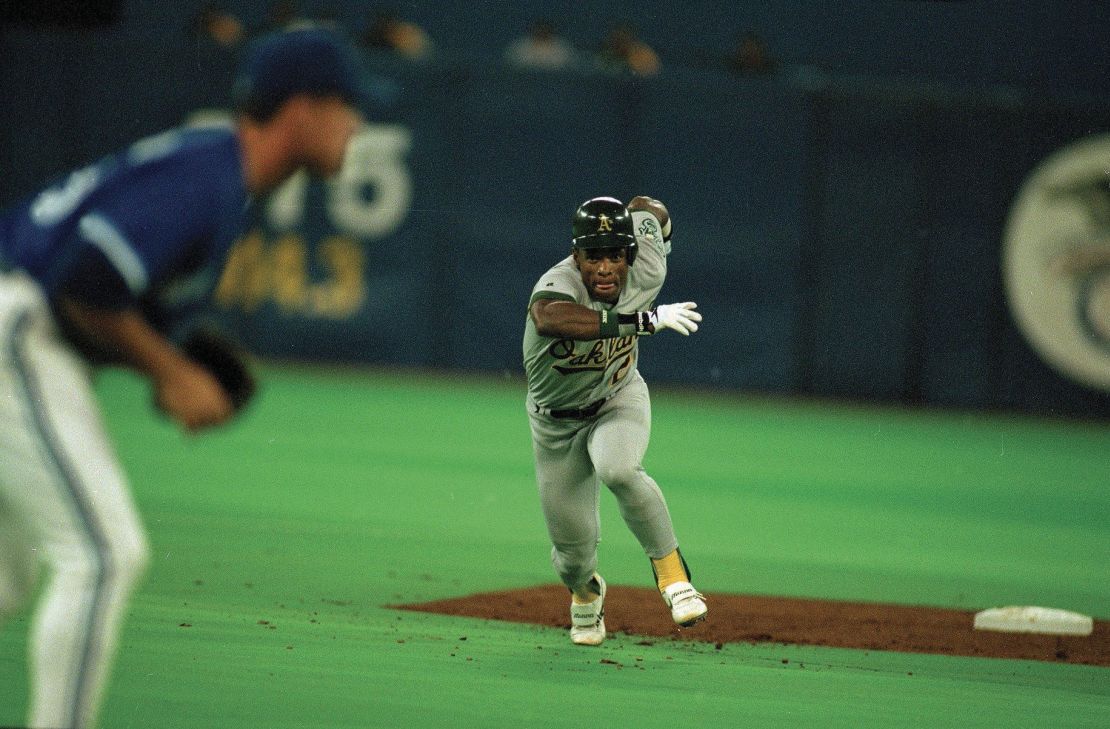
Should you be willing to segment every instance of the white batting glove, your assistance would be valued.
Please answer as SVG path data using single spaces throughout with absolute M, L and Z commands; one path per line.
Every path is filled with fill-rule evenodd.
M 660 305 L 648 312 L 644 312 L 647 316 L 647 320 L 651 331 L 646 333 L 653 333 L 664 328 L 670 328 L 685 336 L 698 330 L 698 322 L 702 321 L 702 315 L 695 311 L 697 304 L 691 301 L 666 305 Z

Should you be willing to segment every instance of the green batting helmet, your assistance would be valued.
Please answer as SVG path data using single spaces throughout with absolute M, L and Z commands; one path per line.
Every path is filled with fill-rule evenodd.
M 609 197 L 597 197 L 582 203 L 575 212 L 572 225 L 572 246 L 577 249 L 626 248 L 628 263 L 632 264 L 636 255 L 637 247 L 632 218 L 622 201 Z

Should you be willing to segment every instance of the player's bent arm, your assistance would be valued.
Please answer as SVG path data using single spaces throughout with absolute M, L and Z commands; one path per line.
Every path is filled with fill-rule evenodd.
M 232 404 L 220 385 L 210 373 L 187 358 L 172 343 L 153 328 L 137 310 L 129 308 L 119 310 L 96 308 L 69 298 L 62 298 L 55 307 L 71 331 L 84 342 L 98 351 L 112 354 L 113 360 L 130 366 L 148 377 L 154 384 L 156 403 L 163 411 L 191 431 L 225 422 L 234 414 Z
M 661 201 L 645 196 L 635 196 L 626 206 L 630 213 L 642 211 L 650 213 L 659 221 L 660 231 L 664 241 L 669 241 L 671 237 L 671 223 L 669 212 L 666 207 Z
M 665 226 L 669 221 L 669 215 L 666 206 L 660 201 L 647 196 L 637 196 L 632 198 L 626 207 L 630 212 L 643 211 L 651 212 L 659 221 L 661 226 Z

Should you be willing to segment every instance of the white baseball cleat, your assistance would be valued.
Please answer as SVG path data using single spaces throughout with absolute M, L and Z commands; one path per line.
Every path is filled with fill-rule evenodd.
M 598 583 L 598 597 L 590 603 L 578 604 L 572 598 L 571 609 L 571 622 L 570 637 L 573 644 L 594 646 L 602 644 L 606 636 L 606 630 L 604 622 L 604 602 L 606 591 L 606 584 L 603 578 L 595 572 L 592 579 Z
M 665 602 L 671 610 L 673 620 L 677 624 L 684 627 L 689 627 L 705 619 L 708 609 L 704 601 L 706 597 L 701 594 L 688 582 L 683 581 L 674 583 L 666 587 L 661 593 Z

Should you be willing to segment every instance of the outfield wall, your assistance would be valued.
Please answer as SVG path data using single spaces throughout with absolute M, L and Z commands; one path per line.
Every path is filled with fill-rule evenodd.
M 647 341 L 641 367 L 649 380 L 753 391 L 1106 417 L 1110 400 L 1100 383 L 1046 362 L 1014 323 L 1003 278 L 1006 225 L 1019 190 L 1036 166 L 1066 144 L 1110 129 L 1110 105 L 1092 99 L 1058 98 L 1012 88 L 965 89 L 871 77 L 831 76 L 802 68 L 770 78 L 740 80 L 679 69 L 647 81 L 572 72 L 544 74 L 514 72 L 492 63 L 406 65 L 368 58 L 368 78 L 374 93 L 369 130 L 359 138 L 343 182 L 329 186 L 294 181 L 279 193 L 235 252 L 217 295 L 224 315 L 265 356 L 519 373 L 524 308 L 532 283 L 568 248 L 569 215 L 578 201 L 597 194 L 651 194 L 666 201 L 675 219 L 675 250 L 663 300 L 696 299 L 707 320 L 695 338 Z M 117 34 L 80 37 L 42 32 L 4 34 L 0 92 L 17 102 L 0 108 L 0 202 L 31 190 L 39 180 L 206 109 L 223 109 L 235 55 L 163 38 L 156 46 Z M 1076 294 L 1074 316 L 1085 321 L 1076 350 L 1098 367 L 1110 367 L 1110 343 L 1099 303 L 1107 294 L 1103 267 Z

